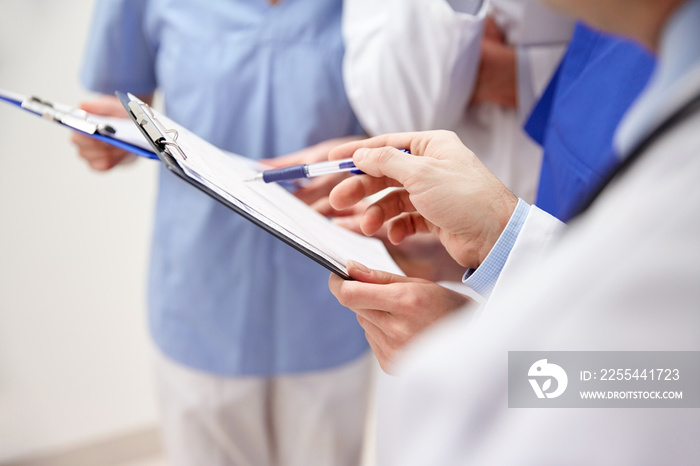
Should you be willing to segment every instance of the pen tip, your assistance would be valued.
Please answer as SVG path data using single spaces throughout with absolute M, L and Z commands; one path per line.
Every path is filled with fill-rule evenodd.
M 251 178 L 246 179 L 242 180 L 247 183 L 247 182 L 251 182 L 255 181 L 262 180 L 262 173 L 258 173 L 258 174 Z

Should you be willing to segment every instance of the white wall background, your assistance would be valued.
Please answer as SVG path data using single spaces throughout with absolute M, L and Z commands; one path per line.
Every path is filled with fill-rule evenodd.
M 69 131 L 0 102 L 0 461 L 77 445 L 155 423 L 155 405 L 151 375 L 150 344 L 146 329 L 145 294 L 147 264 L 155 186 L 156 162 L 144 160 L 105 174 L 90 171 L 77 156 L 69 141 Z M 78 73 L 93 6 L 93 0 L 0 0 L 0 88 L 73 105 L 88 96 L 79 85 Z

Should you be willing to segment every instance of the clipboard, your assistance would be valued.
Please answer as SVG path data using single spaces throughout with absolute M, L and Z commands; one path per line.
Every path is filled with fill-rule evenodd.
M 138 131 L 131 131 L 132 127 L 117 124 L 116 119 L 92 114 L 68 105 L 53 102 L 34 96 L 27 96 L 0 89 L 0 100 L 4 101 L 28 112 L 86 135 L 127 151 L 141 157 L 158 160 L 157 156 L 150 148 L 149 144 L 141 139 Z
M 172 173 L 335 274 L 345 279 L 350 279 L 346 269 L 347 260 L 352 259 L 361 262 L 369 267 L 403 275 L 403 271 L 397 266 L 380 240 L 356 234 L 334 224 L 275 183 L 246 184 L 243 180 L 258 172 L 259 166 L 255 161 L 220 150 L 158 113 L 135 96 L 118 92 L 116 94 L 132 119 L 165 167 Z

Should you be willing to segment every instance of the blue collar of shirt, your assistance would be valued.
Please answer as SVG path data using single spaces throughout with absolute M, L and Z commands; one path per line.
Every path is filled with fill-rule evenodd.
M 692 90 L 684 86 L 684 82 L 696 80 L 700 72 L 700 21 L 700 0 L 690 0 L 676 11 L 664 29 L 659 47 L 659 64 L 646 90 L 624 117 L 616 133 L 614 143 L 617 153 L 624 158 L 631 153 L 644 137 L 664 121 L 692 96 L 686 94 Z

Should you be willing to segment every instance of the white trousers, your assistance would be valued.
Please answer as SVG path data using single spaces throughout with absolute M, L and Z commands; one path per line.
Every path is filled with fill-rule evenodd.
M 356 466 L 360 465 L 373 363 L 369 353 L 343 366 L 323 371 L 268 378 L 250 377 L 222 377 L 191 369 L 157 353 L 156 364 L 163 440 L 170 466 Z

